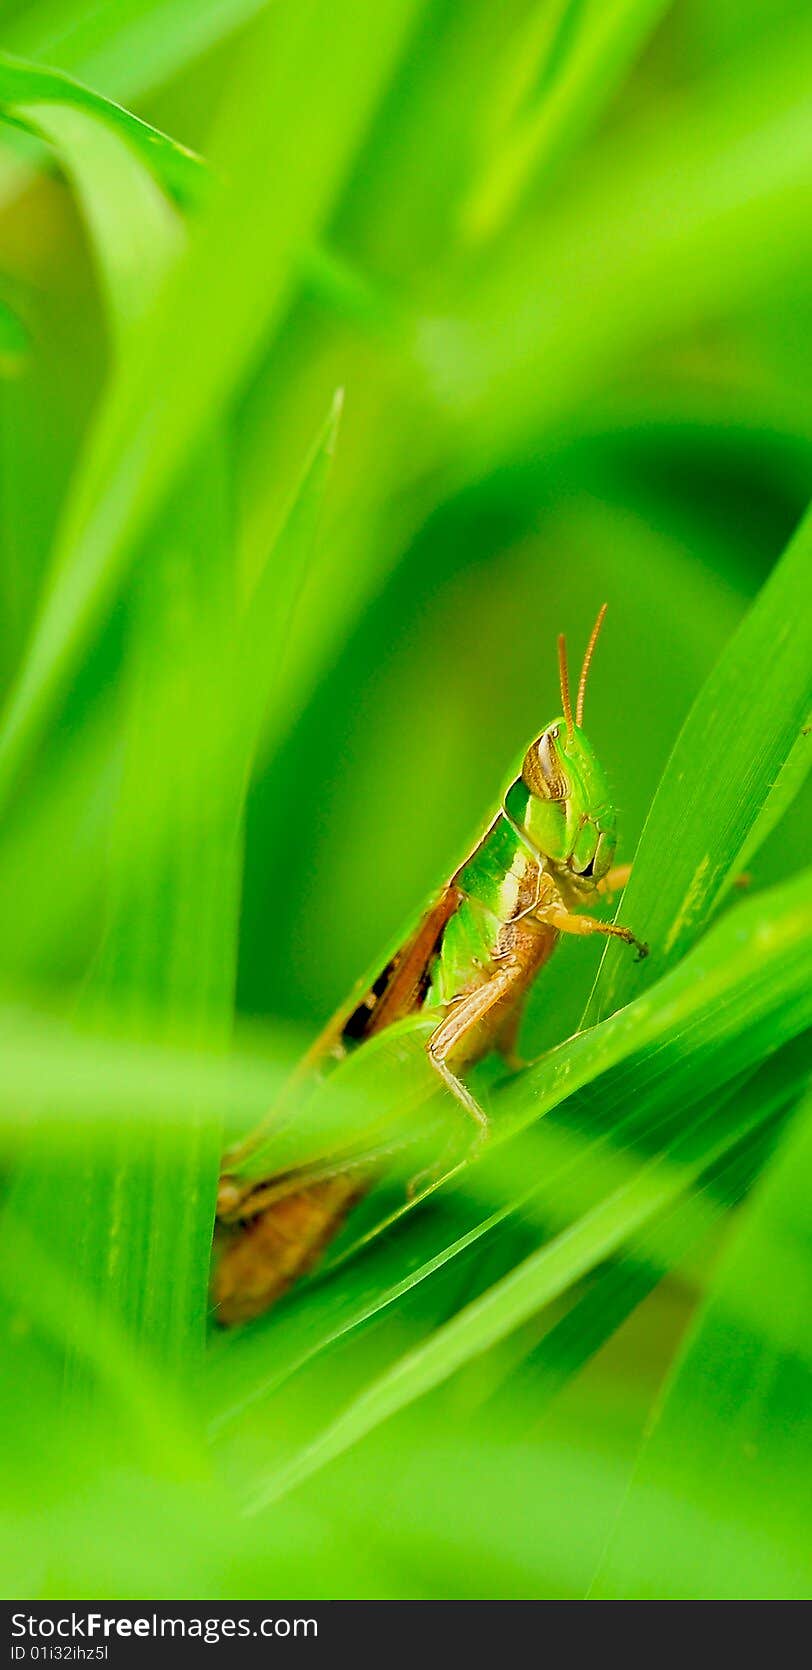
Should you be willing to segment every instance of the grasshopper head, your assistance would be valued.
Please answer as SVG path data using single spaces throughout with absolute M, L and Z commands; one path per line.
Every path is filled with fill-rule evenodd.
M 605 611 L 605 604 L 599 614 L 587 648 L 579 685 L 574 719 L 570 699 L 564 637 L 559 638 L 559 653 L 563 714 L 552 721 L 526 751 L 520 777 L 512 784 L 506 799 L 506 809 L 536 847 L 554 866 L 566 872 L 572 884 L 590 892 L 612 866 L 616 845 L 616 819 L 606 778 L 581 725 L 587 673 Z

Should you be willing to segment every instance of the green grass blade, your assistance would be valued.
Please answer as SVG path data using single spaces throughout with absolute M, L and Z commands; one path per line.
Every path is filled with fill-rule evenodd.
M 239 833 L 242 781 L 230 736 L 233 638 L 233 555 L 222 449 L 213 442 L 164 523 L 163 538 L 143 552 L 132 631 L 129 726 L 110 865 L 108 919 L 104 945 L 83 1000 L 91 1016 L 95 1004 L 115 1005 L 132 1037 L 155 1037 L 156 1015 L 167 1043 L 226 1043 L 232 1010 L 240 856 Z M 214 1112 L 203 1104 L 189 1118 L 162 1128 L 139 1121 L 118 1126 L 111 1145 L 87 1147 L 67 1193 L 55 1153 L 46 1161 L 37 1146 L 15 1179 L 13 1197 L 18 1217 L 46 1225 L 51 1256 L 72 1263 L 79 1290 L 102 1294 L 115 1315 L 158 1354 L 176 1363 L 200 1341 L 207 1304 L 208 1255 L 222 1136 Z M 156 755 L 168 766 L 173 769 L 155 774 Z
M 244 1041 L 224 1059 L 217 1032 L 201 1040 L 190 1036 L 168 1040 L 162 1011 L 144 1014 L 140 1035 L 134 1039 L 115 1000 L 105 1009 L 99 993 L 91 1012 L 74 1013 L 68 1018 L 41 1005 L 0 1002 L 0 1036 L 5 1066 L 0 1084 L 0 1151 L 5 1162 L 18 1157 L 29 1141 L 41 1139 L 46 1149 L 66 1164 L 91 1145 L 102 1151 L 118 1126 L 184 1130 L 204 1105 L 233 1140 L 262 1115 L 281 1087 L 295 1057 L 294 1039 L 273 1029 L 262 1029 L 262 1048 Z
M 78 656 L 118 588 L 138 541 L 214 419 L 227 408 L 259 347 L 278 322 L 295 289 L 300 252 L 325 221 L 418 10 L 418 0 L 398 0 L 384 10 L 364 0 L 347 20 L 322 0 L 309 0 L 294 10 L 273 7 L 232 79 L 214 155 L 222 177 L 187 255 L 176 264 L 153 309 L 132 340 L 105 401 L 63 519 L 50 590 L 44 600 L 30 650 L 0 730 L 0 802 L 38 740 L 75 667 Z M 267 179 L 278 181 L 272 214 L 267 209 Z M 292 175 L 286 160 L 295 153 L 299 167 Z
M 102 0 L 91 9 L 74 5 L 71 0 L 47 0 L 24 7 L 23 14 L 8 22 L 6 38 L 18 53 L 56 62 L 94 86 L 102 86 L 119 98 L 135 101 L 192 65 L 201 55 L 225 43 L 264 9 L 268 0 Z
M 371 1385 L 308 1447 L 274 1478 L 265 1481 L 251 1498 L 248 1512 L 257 1512 L 319 1470 L 396 1413 L 438 1386 L 470 1361 L 496 1345 L 607 1258 L 618 1253 L 628 1241 L 640 1236 L 729 1148 L 732 1137 L 728 1120 L 711 1121 L 711 1137 L 705 1128 L 708 1117 L 687 1121 L 685 1131 L 663 1154 L 640 1166 L 630 1179 L 443 1325 L 424 1343 L 397 1360 L 392 1368 Z M 762 1119 L 760 1108 L 750 1110 L 755 1125 Z M 748 1127 L 736 1126 L 735 1139 L 748 1134 Z
M 555 170 L 597 122 L 612 99 L 637 56 L 670 7 L 672 0 L 616 0 L 612 3 L 589 8 L 573 29 L 569 49 L 553 80 L 533 107 L 523 111 L 465 206 L 462 221 L 468 236 L 475 242 L 497 235 L 531 187 L 545 186 Z
M 54 106 L 73 109 L 117 132 L 160 185 L 187 207 L 199 203 L 208 179 L 204 162 L 191 151 L 112 101 L 104 98 L 63 73 L 24 61 L 0 51 L 0 108 L 29 120 L 28 107 Z M 34 127 L 41 125 L 35 116 Z
M 126 137 L 93 109 L 55 102 L 46 104 L 28 103 L 24 108 L 33 127 L 55 147 L 62 167 L 74 186 L 90 234 L 115 335 L 120 337 L 148 310 L 170 262 L 179 250 L 183 234 L 177 214 L 143 157 Z
M 751 305 L 796 270 L 800 251 L 810 249 L 807 181 L 812 151 L 808 65 L 812 35 L 805 23 L 797 37 L 733 74 L 728 64 L 676 99 L 668 115 L 629 124 L 602 147 L 578 193 L 558 195 L 543 215 L 521 221 L 477 286 L 470 288 L 456 317 L 426 322 L 420 343 L 438 399 L 468 431 L 462 472 L 470 480 L 588 409 L 590 395 L 645 354 L 647 347 L 695 328 L 699 321 Z
M 245 737 L 247 751 L 253 756 L 261 736 L 261 750 L 265 756 L 272 750 L 283 724 L 288 705 L 285 666 L 289 658 L 289 639 L 296 629 L 296 615 L 306 580 L 312 571 L 325 492 L 336 445 L 343 404 L 343 391 L 338 390 L 327 418 L 315 441 L 261 573 L 256 576 L 245 605 L 246 613 L 241 660 L 244 669 Z
M 159 1469 L 169 1476 L 193 1476 L 205 1472 L 204 1455 L 166 1387 L 107 1312 L 77 1285 L 75 1271 L 66 1271 L 48 1257 L 25 1223 L 7 1211 L 0 1220 L 0 1283 L 5 1304 L 15 1324 L 80 1353 L 87 1368 L 126 1417 L 129 1439 L 144 1466 Z
M 812 1498 L 812 1341 L 808 1275 L 812 1253 L 809 1204 L 812 1193 L 812 1102 L 807 1097 L 746 1214 L 672 1376 L 600 1570 L 594 1593 L 602 1598 L 809 1598 L 810 1502 Z
M 737 868 L 746 876 L 749 865 L 800 795 L 812 768 L 812 715 L 810 715 L 785 759 L 743 846 L 738 855 Z
M 646 824 L 622 907 L 623 916 L 650 945 L 650 958 L 637 965 L 608 945 L 587 1015 L 593 1020 L 620 1006 L 653 982 L 691 946 L 752 850 L 751 838 L 761 819 L 763 828 L 785 807 L 786 784 L 780 774 L 796 746 L 812 703 L 812 673 L 808 648 L 812 637 L 812 594 L 808 582 L 812 551 L 812 512 L 808 514 L 753 607 L 725 649 L 688 716 L 662 778 Z
M 270 1397 L 316 1355 L 398 1301 L 481 1243 L 483 1249 L 514 1217 L 547 1233 L 586 1206 L 618 1177 L 625 1179 L 637 1163 L 636 1143 L 663 1146 L 657 1130 L 667 1098 L 665 1087 L 643 1082 L 642 1072 L 624 1084 L 624 1103 L 637 1111 L 632 1130 L 623 1116 L 612 1125 L 610 1138 L 601 1138 L 590 1125 L 589 1100 L 576 1139 L 567 1131 L 546 1129 L 541 1149 L 521 1150 L 508 1163 L 494 1166 L 453 1204 L 470 1210 L 471 1228 L 450 1239 L 443 1220 L 404 1219 L 397 1237 L 373 1238 L 360 1249 L 345 1279 L 322 1280 L 301 1292 L 269 1326 L 273 1350 L 269 1353 L 267 1324 L 222 1343 L 208 1370 L 208 1399 L 217 1435 L 239 1423 L 247 1406 Z M 599 1275 L 593 1287 L 538 1349 L 539 1362 L 527 1370 L 559 1385 L 608 1334 L 724 1208 L 724 1198 L 713 1189 L 707 1202 L 690 1192 L 670 1213 L 682 1221 L 662 1228 L 656 1218 L 625 1252 L 622 1263 Z M 758 1080 L 735 1110 L 724 1112 L 731 1091 L 716 1094 L 701 1111 L 686 1101 L 683 1122 L 697 1124 L 709 1110 L 720 1138 L 720 1151 L 731 1170 L 743 1134 L 759 1129 L 786 1097 L 787 1088 L 765 1090 Z M 712 1164 L 711 1139 L 707 1129 L 697 1174 Z M 483 1217 L 480 1205 L 498 1204 Z
M 775 1115 L 782 1116 L 808 1086 L 808 1075 L 794 1064 L 775 1081 L 774 1065 L 770 1061 L 742 1091 L 731 1087 L 724 1100 L 728 1108 L 736 1097 L 735 1115 L 728 1131 L 730 1141 L 716 1166 L 711 1166 L 694 1188 L 644 1228 L 617 1259 L 598 1269 L 563 1317 L 552 1322 L 516 1373 L 511 1389 L 518 1391 L 521 1410 L 536 1423 L 549 1404 L 650 1294 L 659 1282 L 682 1263 L 750 1189 L 774 1146 Z M 750 1121 L 743 1117 L 740 1097 L 759 1111 Z M 736 1141 L 741 1131 L 753 1131 L 741 1141 Z

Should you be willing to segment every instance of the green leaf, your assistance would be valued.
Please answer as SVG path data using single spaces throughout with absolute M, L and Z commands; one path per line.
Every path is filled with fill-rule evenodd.
M 244 1040 L 224 1060 L 221 1041 L 214 1032 L 205 1038 L 166 1038 L 165 1015 L 145 1012 L 138 1037 L 133 1037 L 115 1001 L 104 1007 L 100 993 L 95 996 L 92 1011 L 61 1015 L 40 1004 L 4 1000 L 0 1006 L 0 1028 L 4 1065 L 0 1089 L 0 1145 L 5 1161 L 11 1161 L 33 1140 L 39 1140 L 65 1164 L 90 1145 L 103 1150 L 117 1127 L 179 1129 L 196 1121 L 203 1105 L 233 1139 L 260 1118 L 280 1089 L 302 1043 L 277 1030 L 263 1029 L 261 1048 Z
M 243 75 L 233 81 L 214 150 L 220 181 L 186 256 L 175 264 L 150 313 L 135 333 L 106 397 L 63 518 L 50 589 L 44 599 L 30 649 L 0 729 L 0 799 L 11 790 L 14 778 L 40 737 L 83 648 L 120 585 L 137 543 L 217 415 L 225 412 L 261 343 L 278 323 L 295 287 L 301 249 L 324 223 L 420 4 L 418 0 L 400 0 L 384 9 L 366 2 L 354 8 L 350 24 L 322 0 L 308 0 L 296 9 L 273 7 L 244 54 Z M 267 179 L 277 181 L 273 215 L 266 213 Z M 287 168 L 290 155 L 298 157 L 295 173 Z
M 812 1250 L 809 1203 L 812 1193 L 812 1099 L 804 1100 L 783 1145 L 741 1221 L 715 1283 L 672 1374 L 592 1592 L 603 1598 L 809 1598 L 810 1503 L 812 1499 L 812 1330 L 809 1299 L 809 1273 Z
M 229 42 L 232 37 L 260 13 L 268 0 L 98 0 L 92 8 L 76 7 L 72 0 L 35 0 L 7 25 L 7 38 L 18 52 L 56 62 L 93 85 L 103 86 L 121 98 L 136 101 L 173 76 L 191 68 L 200 56 Z
M 631 878 L 623 898 L 622 915 L 649 944 L 651 953 L 644 963 L 633 964 L 608 944 L 587 1015 L 594 1019 L 611 1011 L 653 982 L 696 941 L 710 915 L 752 851 L 752 837 L 759 824 L 764 832 L 785 808 L 787 788 L 799 786 L 794 768 L 788 781 L 780 776 L 791 755 L 803 745 L 801 734 L 812 703 L 809 644 L 812 633 L 812 594 L 806 580 L 812 560 L 812 515 L 810 511 L 742 625 L 732 637 L 691 710 L 664 773 L 642 835 Z
M 542 1419 L 549 1404 L 652 1292 L 659 1282 L 679 1267 L 698 1244 L 707 1247 L 709 1235 L 752 1185 L 775 1141 L 775 1115 L 784 1113 L 808 1085 L 808 1072 L 800 1070 L 791 1047 L 790 1058 L 777 1075 L 772 1059 L 745 1085 L 735 1083 L 728 1086 L 721 1103 L 718 1095 L 714 1098 L 717 1114 L 730 1118 L 730 1144 L 717 1165 L 709 1168 L 698 1186 L 671 1205 L 635 1235 L 620 1256 L 597 1269 L 562 1318 L 553 1313 L 526 1360 L 522 1361 L 508 1390 L 517 1396 L 521 1413 L 536 1422 Z M 736 1140 L 741 1129 L 753 1132 L 740 1142 Z
M 128 1426 L 128 1437 L 145 1466 L 159 1468 L 170 1475 L 191 1477 L 203 1471 L 205 1463 L 178 1404 L 174 1409 L 163 1384 L 103 1306 L 92 1300 L 77 1283 L 74 1275 L 48 1257 L 23 1221 L 7 1210 L 0 1220 L 0 1285 L 13 1327 L 37 1330 L 63 1348 L 67 1342 L 92 1371 L 115 1405 L 124 1411 Z
M 133 616 L 127 744 L 110 859 L 106 936 L 82 1002 L 89 1013 L 115 1004 L 132 1038 L 154 1037 L 157 1016 L 167 1043 L 227 1044 L 232 1012 L 238 912 L 242 778 L 231 737 L 234 597 L 233 557 L 223 447 L 212 442 L 164 521 L 161 537 L 143 552 Z M 214 1111 L 203 1102 L 164 1128 L 138 1119 L 118 1125 L 110 1146 L 91 1146 L 76 1165 L 73 1190 L 66 1192 L 55 1152 L 46 1161 L 37 1144 L 15 1178 L 11 1203 L 22 1221 L 45 1226 L 49 1250 L 74 1268 L 78 1291 L 100 1294 L 113 1313 L 158 1354 L 177 1362 L 201 1340 L 207 1301 L 208 1258 L 222 1133 Z M 156 775 L 153 764 L 160 745 L 165 765 L 172 768 Z
M 476 185 L 462 214 L 466 234 L 476 241 L 497 235 L 529 188 L 547 184 L 555 170 L 601 116 L 647 40 L 670 8 L 671 0 L 616 0 L 611 4 L 588 8 L 572 27 L 569 20 L 575 8 L 566 3 L 560 30 L 566 27 L 569 50 L 551 66 L 552 84 L 545 78 L 540 96 L 516 120 L 481 181 Z M 540 13 L 546 21 L 547 6 Z M 553 42 L 550 57 L 557 51 Z
M 800 795 L 812 768 L 812 716 L 810 714 L 781 766 L 746 840 L 737 857 L 737 867 L 746 879 L 749 865 Z
M 208 180 L 205 165 L 197 155 L 112 101 L 104 98 L 63 73 L 18 59 L 0 51 L 0 108 L 32 123 L 35 129 L 49 126 L 42 110 L 52 106 L 72 109 L 99 122 L 120 136 L 163 188 L 171 193 L 183 205 L 197 205 Z
M 24 108 L 33 126 L 56 147 L 62 168 L 73 183 L 92 240 L 115 334 L 121 338 L 150 307 L 167 269 L 182 246 L 181 222 L 156 179 L 156 171 L 146 165 L 143 145 L 136 151 L 129 136 L 94 108 L 55 102 L 46 104 L 30 103 Z
M 427 321 L 421 329 L 421 353 L 439 402 L 467 432 L 461 471 L 468 481 L 549 433 L 556 434 L 580 411 L 583 419 L 595 390 L 610 387 L 620 368 L 635 367 L 653 344 L 675 339 L 704 320 L 750 304 L 797 270 L 798 254 L 812 244 L 805 188 L 812 152 L 808 66 L 812 32 L 805 21 L 765 60 L 761 54 L 732 71 L 729 63 L 674 96 L 666 117 L 662 107 L 604 140 L 577 192 L 561 192 L 543 214 L 520 221 L 478 283 L 470 286 L 456 314 Z
M 727 1151 L 732 1141 L 748 1134 L 748 1126 L 717 1120 L 707 1132 L 705 1115 L 687 1121 L 680 1137 L 596 1206 L 441 1326 L 425 1343 L 402 1355 L 377 1382 L 373 1381 L 345 1411 L 286 1467 L 263 1482 L 250 1498 L 247 1512 L 258 1512 L 365 1437 L 381 1423 L 438 1386 L 473 1359 L 479 1357 L 568 1290 L 606 1258 L 620 1251 L 627 1241 L 637 1237 Z M 761 1116 L 757 1109 L 751 1116 L 757 1122 Z
M 246 600 L 240 659 L 243 671 L 245 745 L 247 753 L 253 757 L 261 735 L 263 752 L 270 750 L 283 724 L 286 706 L 285 665 L 305 582 L 312 570 L 325 492 L 336 445 L 343 404 L 343 390 L 338 390 L 322 429 L 316 437 L 261 573 L 256 577 Z

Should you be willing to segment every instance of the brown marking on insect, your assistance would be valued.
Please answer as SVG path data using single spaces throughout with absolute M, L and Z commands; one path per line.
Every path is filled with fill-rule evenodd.
M 461 898 L 458 890 L 451 882 L 431 905 L 410 940 L 394 956 L 371 985 L 356 993 L 313 1042 L 291 1075 L 275 1108 L 280 1119 L 283 1109 L 306 1096 L 309 1084 L 322 1069 L 326 1059 L 340 1063 L 356 1046 L 395 1021 L 418 1011 L 426 995 L 431 962 L 442 942 L 443 933 Z M 265 1133 L 261 1129 L 225 1156 L 217 1195 L 217 1216 L 220 1221 L 232 1222 L 252 1216 L 267 1205 L 269 1186 L 279 1179 L 256 1179 L 244 1184 L 239 1175 L 246 1161 Z
M 424 998 L 432 959 L 440 948 L 445 928 L 458 907 L 462 896 L 454 884 L 450 883 L 425 915 L 412 939 L 392 960 L 342 1025 L 341 1036 L 355 1043 L 371 1037 L 396 1021 L 416 1012 Z
M 212 1292 L 217 1320 L 226 1325 L 255 1317 L 311 1268 L 350 1210 L 371 1185 L 372 1173 L 356 1171 L 302 1184 L 296 1174 L 256 1181 L 245 1187 L 226 1173 L 221 1180 L 218 1195 L 219 1232 L 216 1242 Z M 402 1018 L 418 1011 L 425 997 L 431 963 L 440 947 L 445 927 L 459 905 L 461 894 L 450 883 L 424 916 L 412 939 L 393 957 L 369 989 L 322 1034 L 305 1059 L 305 1066 L 323 1058 L 326 1048 L 338 1056 Z
M 365 1185 L 349 1175 L 339 1174 L 303 1189 L 276 1202 L 273 1207 L 236 1226 L 218 1226 L 215 1241 L 215 1259 L 212 1294 L 216 1320 L 225 1326 L 245 1322 L 259 1315 L 313 1267 L 350 1210 L 363 1193 Z

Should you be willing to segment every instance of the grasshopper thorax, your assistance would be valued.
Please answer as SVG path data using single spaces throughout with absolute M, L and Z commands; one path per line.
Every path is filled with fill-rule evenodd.
M 511 785 L 505 798 L 505 808 L 511 819 L 547 862 L 565 875 L 578 890 L 591 891 L 612 866 L 616 845 L 616 821 L 607 780 L 581 724 L 588 669 L 605 611 L 605 604 L 599 613 L 586 652 L 579 682 L 575 716 L 571 708 L 565 642 L 559 637 L 559 660 L 563 715 L 552 721 L 529 747 L 523 759 L 521 775 Z

